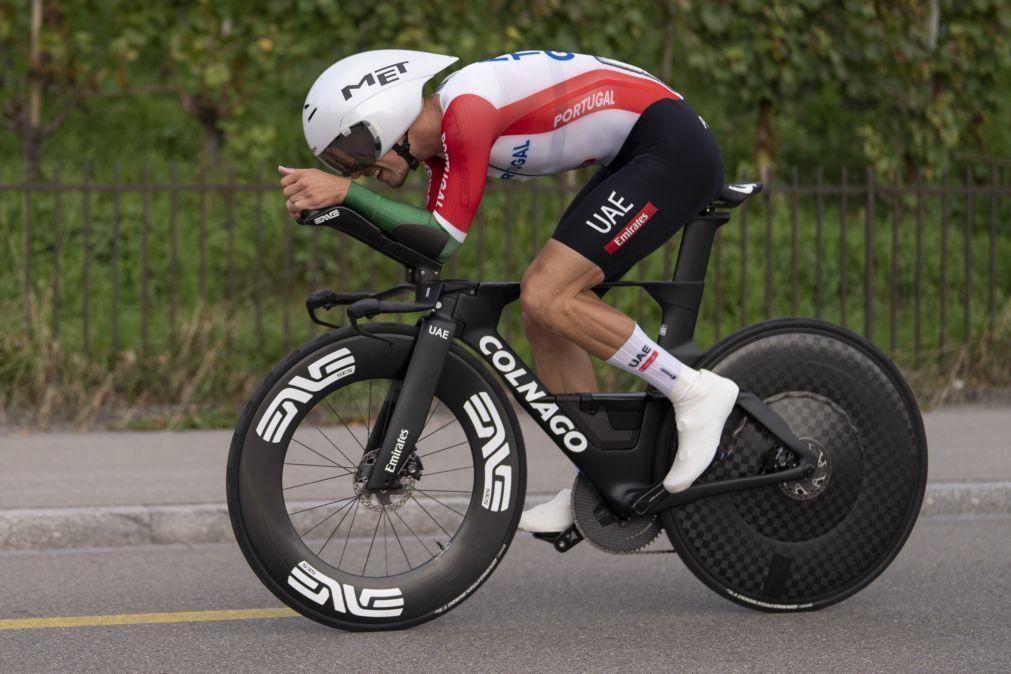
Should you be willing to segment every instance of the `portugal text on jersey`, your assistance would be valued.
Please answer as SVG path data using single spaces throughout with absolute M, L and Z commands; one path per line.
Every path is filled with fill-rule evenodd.
M 616 155 L 642 111 L 656 101 L 667 98 L 681 100 L 680 95 L 644 71 L 624 63 L 588 55 L 549 51 L 521 51 L 474 63 L 451 75 L 437 92 L 444 115 L 442 125 L 445 160 L 438 158 L 427 161 L 431 173 L 428 206 L 442 226 L 460 242 L 464 239 L 481 200 L 486 176 L 504 179 L 522 178 L 553 174 L 594 163 L 608 163 Z

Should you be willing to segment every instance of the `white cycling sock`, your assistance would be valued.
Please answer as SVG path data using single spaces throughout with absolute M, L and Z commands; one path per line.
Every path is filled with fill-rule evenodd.
M 651 339 L 635 324 L 632 334 L 626 342 L 608 359 L 608 363 L 642 378 L 676 404 L 688 392 L 699 377 L 699 372 L 685 365 Z

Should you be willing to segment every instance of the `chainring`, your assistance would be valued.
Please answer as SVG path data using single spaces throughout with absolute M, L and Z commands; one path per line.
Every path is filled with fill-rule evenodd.
M 575 525 L 584 538 L 597 548 L 606 552 L 618 554 L 636 552 L 653 541 L 661 531 L 660 519 L 655 515 L 633 517 L 628 519 L 620 519 L 605 502 L 598 491 L 581 473 L 576 479 L 572 488 L 572 507 L 575 518 Z

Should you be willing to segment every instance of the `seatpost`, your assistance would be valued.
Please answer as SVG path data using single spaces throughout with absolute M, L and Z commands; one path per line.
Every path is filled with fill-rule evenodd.
M 649 291 L 661 305 L 663 313 L 661 330 L 658 343 L 681 360 L 690 364 L 702 354 L 692 341 L 700 307 L 706 272 L 715 235 L 718 228 L 729 220 L 730 214 L 718 211 L 697 217 L 685 225 L 673 276 L 674 286 L 658 287 Z
M 730 220 L 730 213 L 720 212 L 715 212 L 697 218 L 691 221 L 686 225 L 677 259 L 673 278 L 674 282 L 704 282 L 713 243 L 718 228 Z

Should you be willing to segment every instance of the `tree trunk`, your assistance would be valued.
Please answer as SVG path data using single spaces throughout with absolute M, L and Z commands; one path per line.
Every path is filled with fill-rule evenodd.
M 754 150 L 755 163 L 762 181 L 768 184 L 775 174 L 777 153 L 776 141 L 772 127 L 772 120 L 773 102 L 769 99 L 762 99 L 759 104 L 757 116 L 756 131 Z
M 208 166 L 212 166 L 218 164 L 225 139 L 225 133 L 220 127 L 216 118 L 212 119 L 201 119 L 203 134 L 203 163 Z
M 671 83 L 673 60 L 673 47 L 675 36 L 675 21 L 674 14 L 670 6 L 665 3 L 662 14 L 665 26 L 660 65 L 660 79 L 671 87 Z
M 24 175 L 27 181 L 33 182 L 39 180 L 40 172 L 42 138 L 41 127 L 41 95 L 42 83 L 40 73 L 40 35 L 42 19 L 42 11 L 41 0 L 32 0 L 31 13 L 28 79 L 29 108 L 26 122 L 22 127 L 22 150 Z
M 26 182 L 38 182 L 41 178 L 42 145 L 43 143 L 42 133 L 38 127 L 26 127 L 22 136 L 22 154 L 24 174 L 24 178 Z
M 201 171 L 216 164 L 219 160 L 225 140 L 225 132 L 221 125 L 221 120 L 227 113 L 216 101 L 205 95 L 198 94 L 194 96 L 184 91 L 178 91 L 180 106 L 201 125 L 203 150 L 201 160 Z

